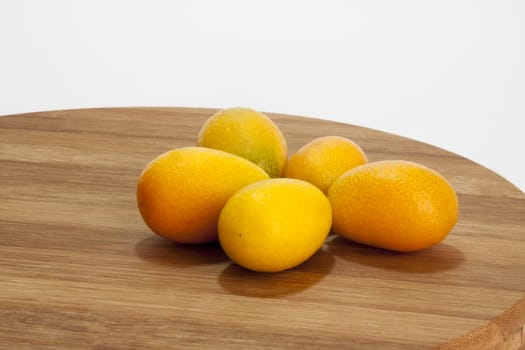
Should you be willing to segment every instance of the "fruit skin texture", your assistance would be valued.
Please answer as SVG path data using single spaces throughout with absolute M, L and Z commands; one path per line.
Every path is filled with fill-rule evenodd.
M 329 187 L 337 178 L 350 169 L 368 162 L 366 155 L 360 147 L 353 141 L 343 137 L 337 136 L 325 136 L 313 140 L 302 147 L 289 159 L 285 169 L 285 177 L 300 179 L 312 183 L 325 193 L 327 193 Z
M 405 161 L 382 161 L 359 166 L 347 172 L 334 182 L 327 193 L 333 210 L 333 224 L 332 229 L 336 234 L 357 242 L 381 248 L 403 252 L 418 251 L 432 246 L 443 240 L 457 223 L 459 207 L 455 191 L 445 178 L 435 171 L 416 163 Z
M 209 118 L 203 125 L 200 130 L 198 137 L 197 145 L 221 150 L 238 155 L 251 161 L 263 168 L 271 177 L 278 177 L 282 175 L 288 157 L 286 140 L 280 130 L 272 120 L 264 114 L 248 108 L 237 107 L 219 111 Z
M 149 163 L 143 171 L 138 181 L 136 195 L 138 207 L 144 221 L 154 233 L 174 241 L 182 243 L 203 243 L 217 241 L 217 222 L 222 208 L 230 196 L 242 187 L 256 181 L 270 178 L 267 174 L 258 166 L 240 157 L 221 151 L 197 147 L 188 147 L 169 151 L 161 155 Z
M 236 193 L 228 200 L 221 213 L 218 226 L 220 243 L 225 252 L 233 261 L 250 270 L 262 272 L 278 272 L 297 266 L 312 256 L 323 244 L 329 232 L 332 218 L 330 205 L 325 195 L 314 186 L 301 180 L 280 178 L 260 181 L 247 186 Z

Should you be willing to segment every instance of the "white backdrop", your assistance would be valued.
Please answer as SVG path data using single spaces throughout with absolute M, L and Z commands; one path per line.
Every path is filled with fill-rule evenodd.
M 175 106 L 216 107 L 245 106 L 265 111 L 287 113 L 346 122 L 403 135 L 453 151 L 492 169 L 525 191 L 524 141 L 525 93 L 525 1 L 402 1 L 58 1 L 0 0 L 0 115 L 43 110 L 108 106 Z

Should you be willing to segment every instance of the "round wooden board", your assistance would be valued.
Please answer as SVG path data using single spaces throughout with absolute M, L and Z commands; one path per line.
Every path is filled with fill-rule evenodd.
M 157 155 L 174 148 L 194 145 L 200 126 L 215 110 L 182 108 L 115 108 L 59 111 L 0 117 L 0 348 L 11 349 L 149 349 L 182 348 L 243 349 L 422 349 L 440 346 L 444 349 L 519 349 L 525 342 L 525 195 L 500 176 L 458 155 L 415 141 L 366 128 L 313 119 L 270 114 L 287 138 L 290 154 L 314 137 L 337 134 L 356 140 L 371 160 L 402 159 L 420 162 L 443 173 L 459 194 L 460 220 L 450 235 L 439 245 L 418 253 L 398 254 L 355 244 L 331 235 L 322 250 L 304 264 L 286 272 L 271 274 L 251 273 L 231 263 L 218 245 L 192 246 L 177 245 L 153 235 L 143 223 L 135 204 L 135 185 L 142 168 Z

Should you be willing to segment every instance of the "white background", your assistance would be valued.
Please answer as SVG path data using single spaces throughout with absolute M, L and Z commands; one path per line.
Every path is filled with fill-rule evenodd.
M 0 115 L 54 109 L 113 106 L 171 106 L 216 107 L 245 106 L 264 111 L 294 114 L 346 122 L 403 135 L 453 151 L 492 169 L 525 191 L 524 141 L 525 93 L 525 1 L 223 1 L 32 1 L 0 0 Z

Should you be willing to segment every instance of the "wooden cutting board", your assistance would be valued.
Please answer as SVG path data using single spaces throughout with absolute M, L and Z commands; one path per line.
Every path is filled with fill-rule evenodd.
M 402 159 L 420 162 L 441 172 L 457 190 L 460 203 L 460 220 L 450 235 L 439 245 L 419 253 L 397 254 L 352 243 L 332 235 L 319 253 L 302 265 L 286 272 L 272 274 L 252 273 L 231 263 L 218 245 L 188 246 L 174 244 L 152 234 L 140 219 L 135 200 L 135 184 L 145 164 L 158 155 L 173 148 L 194 145 L 200 125 L 215 111 L 206 109 L 161 108 L 133 108 L 59 111 L 0 117 L 0 348 L 5 349 L 203 349 L 424 349 L 439 346 L 443 349 L 523 349 L 525 341 L 525 195 L 497 174 L 464 158 L 432 146 L 390 134 L 351 125 L 283 115 L 270 114 L 286 136 L 291 153 L 315 137 L 336 134 L 356 140 L 371 160 Z

